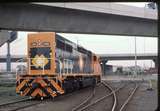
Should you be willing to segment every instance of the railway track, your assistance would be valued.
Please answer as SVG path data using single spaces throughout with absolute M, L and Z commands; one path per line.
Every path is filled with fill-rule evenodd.
M 124 89 L 125 90 L 118 93 L 122 93 L 118 95 L 117 93 L 117 99 L 118 103 L 116 107 L 116 111 L 125 111 L 125 109 L 127 106 L 127 105 L 130 101 L 134 95 L 137 90 L 139 86 L 139 84 L 134 82 L 131 83 L 135 86 L 132 86 L 132 87 L 128 84 L 129 87 Z M 122 96 L 121 95 L 123 94 L 123 98 L 121 98 Z M 128 94 L 127 91 L 126 90 L 128 90 Z
M 72 109 L 72 111 L 75 111 L 87 103 L 94 97 L 95 93 L 95 87 L 93 87 L 93 89 L 90 95 L 81 103 Z
M 96 105 L 97 107 L 98 103 L 102 102 L 106 102 L 105 101 L 107 98 L 108 100 L 111 95 L 113 98 L 112 103 L 113 101 L 112 106 L 110 102 L 110 111 L 124 111 L 125 108 L 131 99 L 134 95 L 134 94 L 138 88 L 140 86 L 136 83 L 130 82 L 126 84 L 127 83 L 125 83 L 116 89 L 114 90 L 110 85 L 105 82 L 102 82 L 103 85 L 110 90 L 110 93 L 105 95 L 104 96 L 97 99 L 92 102 L 89 102 L 91 103 L 88 102 L 92 100 L 91 99 L 95 96 L 95 88 L 93 91 L 89 97 L 88 97 L 81 103 L 72 109 L 72 111 L 89 111 L 87 110 L 91 108 L 89 107 Z M 126 88 L 128 87 L 126 86 L 131 86 L 131 84 L 134 84 L 134 88 L 132 85 L 132 91 L 131 89 L 128 95 L 129 95 L 126 99 L 125 97 L 125 102 L 124 100 L 122 104 L 122 101 L 120 106 L 119 102 L 120 104 L 119 96 L 123 96 L 122 95 L 118 95 L 118 93 L 121 92 L 119 91 L 123 89 L 123 90 L 127 90 Z M 107 111 L 109 110 L 104 108 L 103 107 L 103 111 L 105 109 L 105 111 Z M 85 105 L 85 106 L 83 105 L 87 103 L 88 103 L 90 104 Z M 95 109 L 90 109 L 93 110 Z
M 22 99 L 15 101 L 5 103 L 1 104 L 0 105 L 0 111 L 16 111 L 27 108 L 33 106 L 42 102 L 43 101 L 38 101 L 31 99 L 27 99 L 29 98 L 25 99 Z
M 112 87 L 108 84 L 104 82 L 100 83 L 103 84 L 108 90 L 109 88 L 110 93 L 109 91 L 109 94 L 105 94 L 104 96 L 98 98 L 92 102 L 90 102 L 90 104 L 89 102 L 92 98 L 93 100 L 93 98 L 95 95 L 95 87 L 94 90 L 89 97 L 84 100 L 84 102 L 83 102 L 72 109 L 72 111 L 83 111 L 92 106 L 97 104 L 102 101 L 108 97 L 111 97 L 109 96 L 113 95 L 113 100 L 114 98 L 113 102 L 114 100 L 113 105 L 111 109 L 111 111 L 114 111 L 115 107 L 117 103 L 116 96 L 115 92 L 119 90 L 123 87 L 125 86 L 123 86 L 118 88 L 114 91 Z M 85 106 L 83 105 L 87 103 L 89 103 L 89 104 L 85 105 Z

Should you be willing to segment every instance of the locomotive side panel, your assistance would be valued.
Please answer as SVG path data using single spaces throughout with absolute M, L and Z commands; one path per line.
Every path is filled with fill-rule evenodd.
M 93 67 L 91 67 L 92 65 L 92 53 L 89 51 L 68 40 L 67 40 L 64 38 L 58 35 L 56 35 L 56 57 L 57 63 L 56 61 L 57 65 L 57 72 L 66 73 L 82 74 L 82 73 L 86 74 L 84 73 L 90 74 L 88 73 L 93 73 Z

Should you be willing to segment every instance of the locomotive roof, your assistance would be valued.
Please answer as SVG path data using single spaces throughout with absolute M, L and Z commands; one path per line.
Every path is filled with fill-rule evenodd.
M 56 33 L 56 39 L 63 40 L 61 41 L 66 41 L 72 44 L 76 45 L 76 43 L 73 42 L 67 39 Z M 78 48 L 79 47 L 82 48 L 91 53 L 93 53 L 89 50 L 88 50 L 82 46 L 81 46 L 77 44 Z
M 56 33 L 56 39 L 63 40 L 61 41 L 66 41 L 70 43 L 75 44 L 75 43 L 67 39 Z

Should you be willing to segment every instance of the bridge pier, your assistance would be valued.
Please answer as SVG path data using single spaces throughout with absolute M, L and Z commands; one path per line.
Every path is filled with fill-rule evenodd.
M 7 45 L 7 56 L 6 60 L 7 64 L 6 66 L 7 72 L 10 72 L 11 70 L 11 61 L 10 48 L 10 42 L 8 40 Z
M 158 68 L 158 59 L 153 59 L 153 61 L 155 64 L 155 68 Z
M 13 32 L 8 32 L 10 35 L 9 39 L 6 41 L 7 45 L 7 52 L 6 65 L 7 72 L 10 72 L 11 70 L 11 60 L 10 47 L 10 43 L 16 39 L 17 39 L 17 32 L 15 31 L 11 31 Z
M 102 75 L 105 75 L 106 70 L 105 66 L 106 68 L 106 62 L 107 64 L 108 60 L 103 60 L 101 61 L 100 62 L 102 71 Z

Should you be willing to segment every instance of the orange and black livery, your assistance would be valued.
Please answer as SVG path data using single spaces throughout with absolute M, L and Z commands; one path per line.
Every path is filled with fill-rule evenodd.
M 79 89 L 84 88 L 82 87 L 92 86 L 101 81 L 101 70 L 99 62 L 99 58 L 95 54 L 79 45 L 76 44 L 72 42 L 53 32 L 38 32 L 40 33 L 36 33 L 28 34 L 28 43 L 27 68 L 19 71 L 17 71 L 16 90 L 16 92 L 22 96 L 39 97 L 43 98 L 44 97 L 53 97 Z

